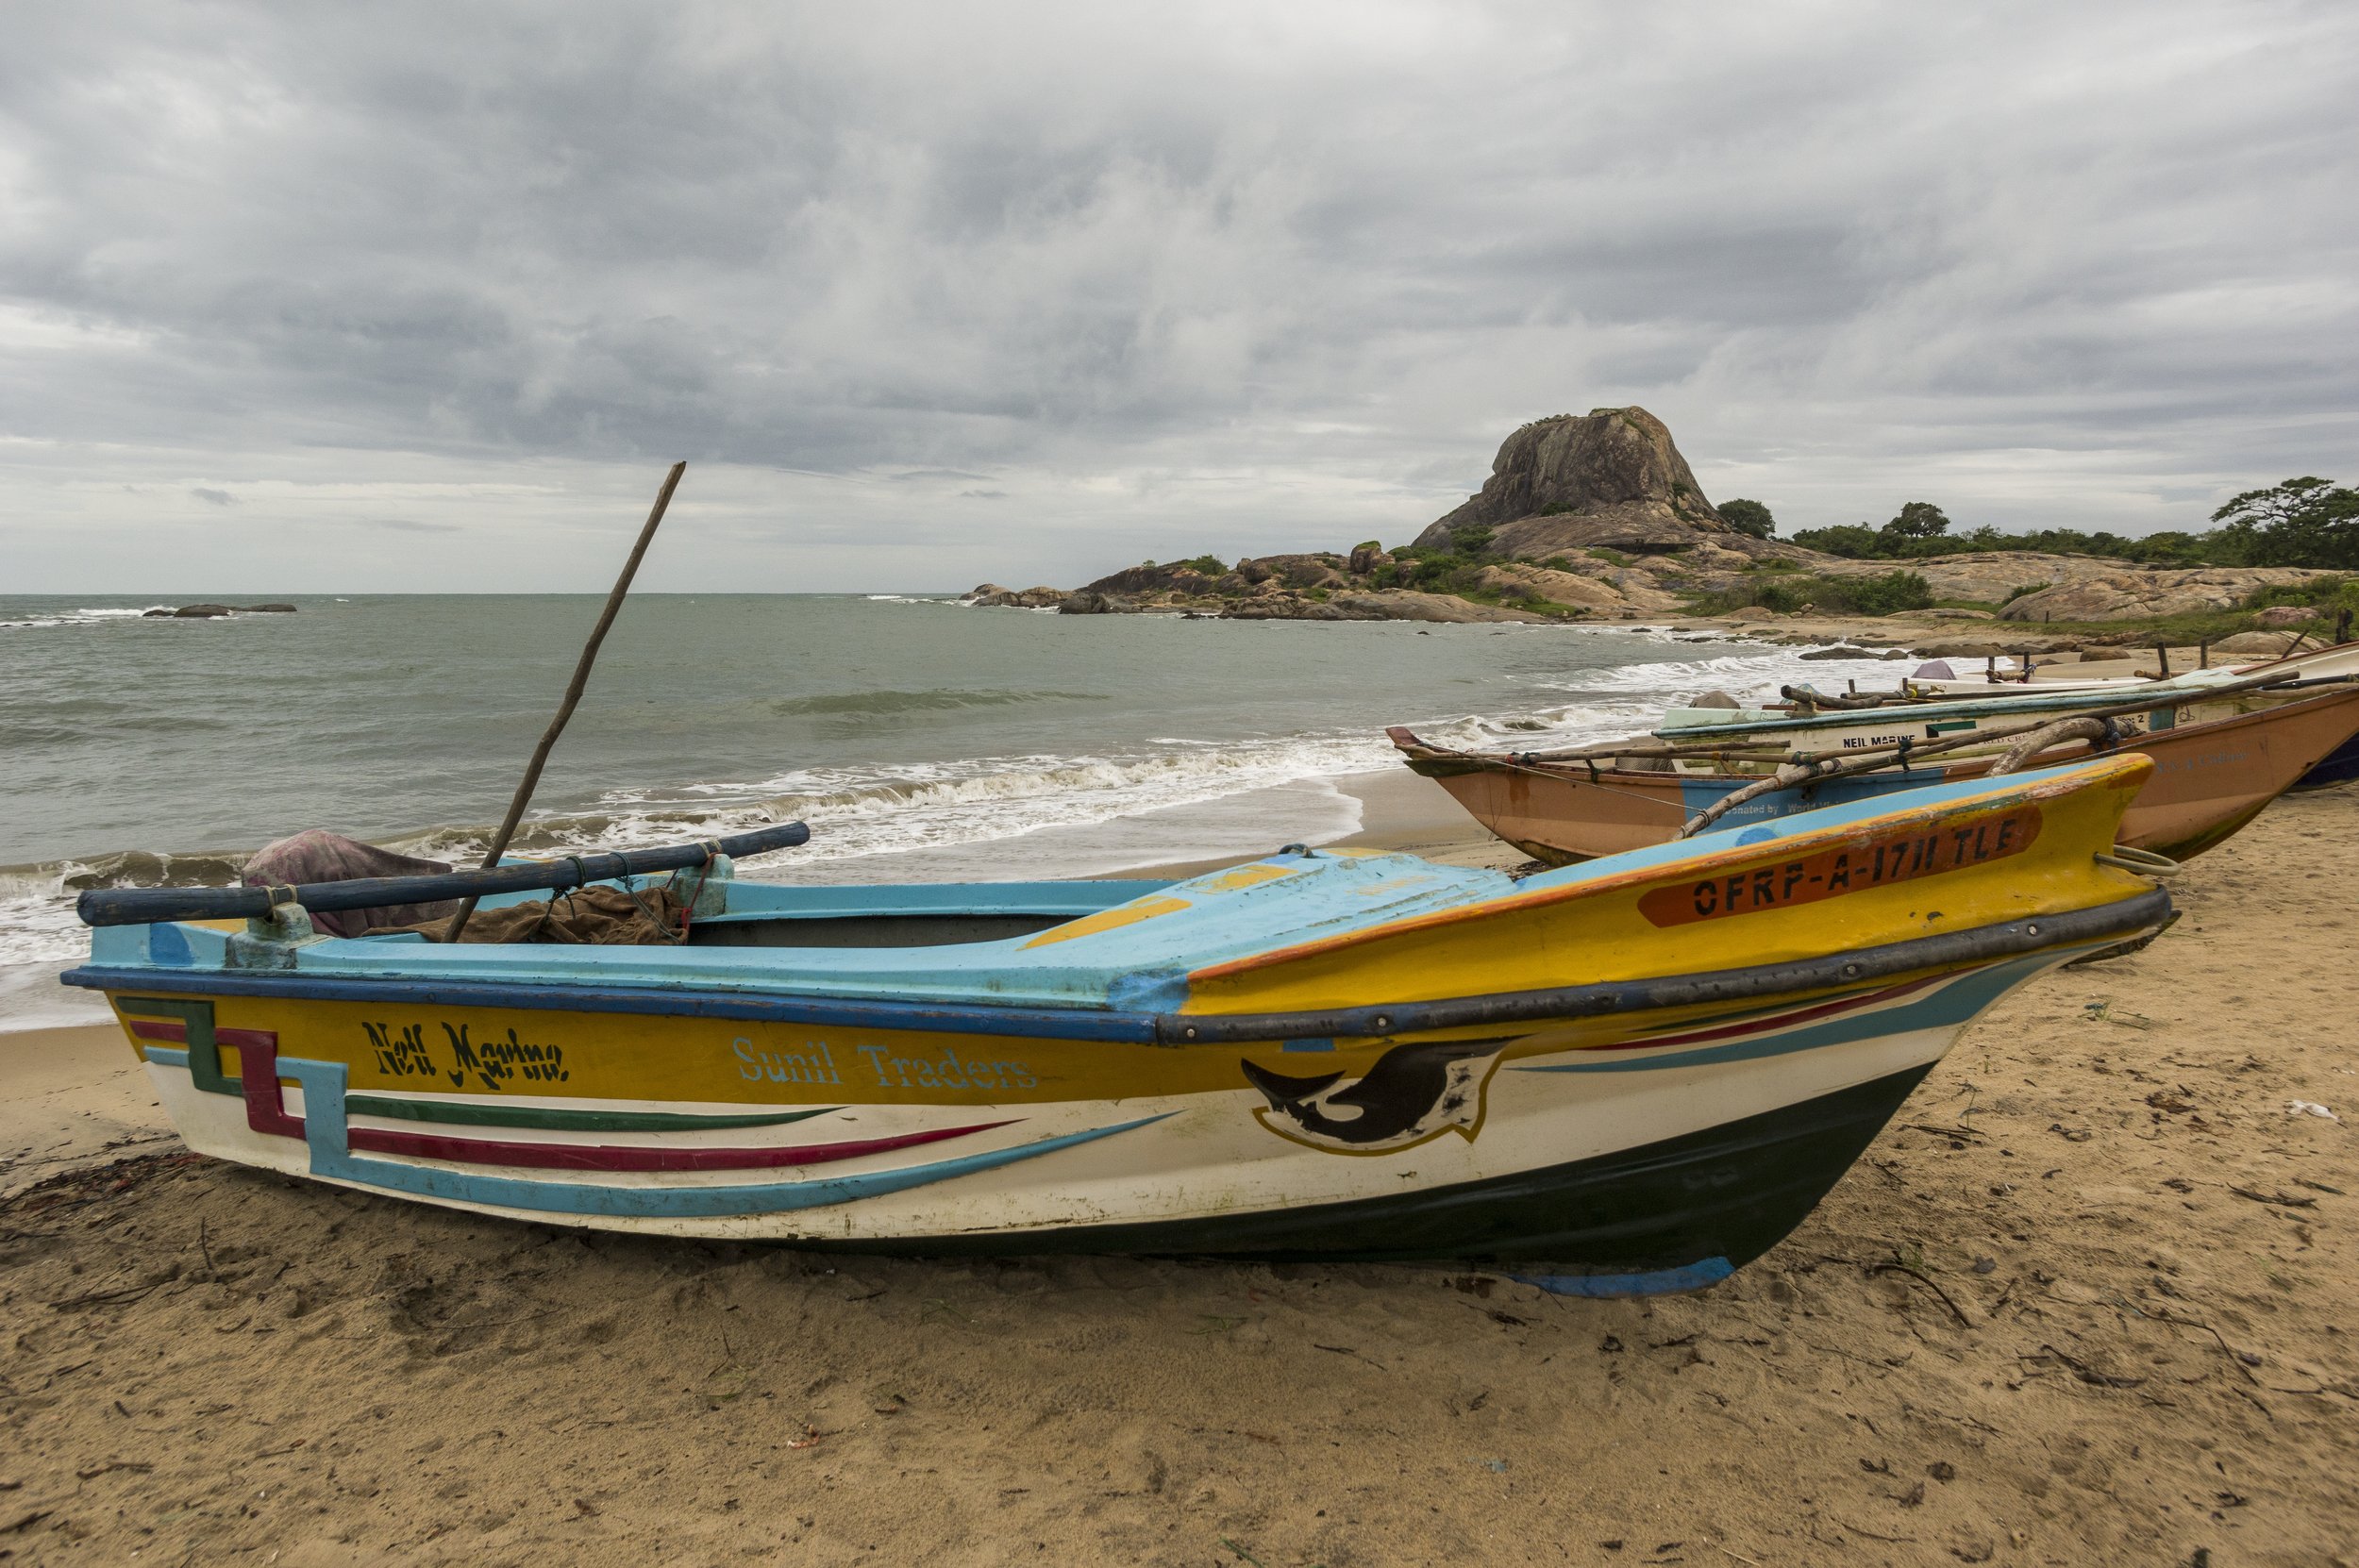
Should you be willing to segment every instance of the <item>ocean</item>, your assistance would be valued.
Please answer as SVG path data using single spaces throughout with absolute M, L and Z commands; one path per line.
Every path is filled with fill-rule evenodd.
M 1382 726 L 1404 722 L 1445 744 L 1540 747 L 1639 731 L 1665 706 L 1712 688 L 1765 698 L 1783 681 L 1889 674 L 1877 663 L 1799 662 L 1797 650 L 1679 634 L 1663 627 L 1239 622 L 974 609 L 937 595 L 634 595 L 609 638 L 586 696 L 545 772 L 519 851 L 649 845 L 801 817 L 812 826 L 811 845 L 748 864 L 746 876 L 823 882 L 1068 877 L 1333 840 L 1356 829 L 1360 807 L 1334 780 L 1397 765 Z M 276 838 L 316 826 L 455 862 L 478 859 L 596 617 L 597 595 L 284 596 L 298 611 L 194 622 L 143 618 L 153 596 L 0 597 L 0 1029 L 102 1015 L 93 1000 L 53 980 L 89 948 L 71 898 L 88 885 L 232 880 L 246 853 Z

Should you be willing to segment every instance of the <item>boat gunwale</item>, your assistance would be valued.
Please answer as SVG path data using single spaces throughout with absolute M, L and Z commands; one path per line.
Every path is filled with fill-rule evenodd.
M 1857 815 L 1749 842 L 1723 842 L 1723 833 L 1750 831 L 1761 824 L 1665 842 L 1544 874 L 1519 889 L 1496 897 L 1412 915 L 1192 970 L 1191 982 L 1238 977 L 1310 958 L 1405 936 L 1614 893 L 1680 875 L 1699 862 L 1757 858 L 1773 842 L 1779 857 L 1789 858 L 1853 842 L 1865 835 L 1892 832 L 1904 824 L 1934 822 L 1999 809 L 2010 801 L 2042 802 L 2066 797 L 2086 790 L 2116 787 L 2129 773 L 2139 775 L 2133 789 L 2142 788 L 2156 765 L 2140 752 L 2122 750 L 2073 760 L 2051 769 L 1988 777 L 1939 780 L 1925 788 L 1959 790 L 1959 795 L 1926 804 L 1871 809 L 1881 797 L 1821 808 L 1825 811 L 1856 811 Z M 1663 857 L 1606 872 L 1598 870 L 1609 859 L 1657 855 Z M 1582 874 L 1548 886 L 1531 885 L 1567 870 Z M 1683 858 L 1675 853 L 1683 846 L 1701 851 Z
M 239 995 L 322 1001 L 406 1001 L 543 1011 L 648 1014 L 788 1024 L 843 1024 L 943 1032 L 1037 1036 L 1182 1047 L 1311 1038 L 1376 1038 L 1504 1023 L 1534 1023 L 1838 988 L 1899 975 L 2111 942 L 2167 922 L 2174 910 L 2167 891 L 2153 888 L 2106 903 L 1796 960 L 1685 975 L 1439 1000 L 1280 1013 L 1199 1014 L 941 1005 L 615 987 L 589 988 L 493 982 L 329 978 L 285 971 L 211 972 L 85 965 L 60 976 L 65 984 L 108 992 Z
M 1974 719 L 1999 719 L 2032 713 L 2068 713 L 2077 708 L 2104 707 L 2183 708 L 2249 695 L 2267 695 L 2312 685 L 2351 685 L 2359 676 L 2325 676 L 2262 686 L 2258 676 L 2240 676 L 2236 681 L 2221 682 L 2215 687 L 2157 690 L 2143 697 L 2135 692 L 2074 692 L 1897 703 L 1890 707 L 1830 709 L 1812 714 L 1722 724 L 1670 726 L 1647 732 L 1649 739 L 1676 741 L 1730 739 L 1749 735 L 1777 735 L 1858 724 L 1889 723 L 1904 713 L 1909 724 Z M 2359 695 L 2359 689 L 2301 698 L 2284 707 Z

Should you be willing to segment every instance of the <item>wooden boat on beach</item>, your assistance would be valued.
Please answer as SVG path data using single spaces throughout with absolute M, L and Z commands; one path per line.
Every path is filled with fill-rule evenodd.
M 406 881 L 233 890 L 119 890 L 84 895 L 93 952 L 65 981 L 105 993 L 175 1125 L 194 1150 L 261 1169 L 489 1215 L 598 1228 L 912 1252 L 1119 1251 L 1548 1261 L 1599 1294 L 1692 1288 L 1724 1276 L 1784 1236 L 1845 1171 L 1971 1019 L 2037 973 L 2145 940 L 2171 918 L 2167 895 L 2110 856 L 2122 814 L 2157 765 L 2126 756 L 2033 775 L 1934 785 L 1518 880 L 1397 855 L 1290 851 L 1189 881 L 810 889 L 746 882 L 710 846 L 652 877 L 609 857 Z M 690 914 L 684 940 L 657 945 L 440 944 L 408 931 L 323 938 L 308 913 L 477 892 L 478 877 L 506 878 L 483 906 L 579 882 L 670 889 Z
M 1485 828 L 1544 863 L 1565 864 L 1675 840 L 1686 823 L 1797 757 L 1843 752 L 1847 739 L 1866 747 L 1974 739 L 1977 725 L 2003 731 L 2004 704 L 1959 704 L 1665 728 L 1657 735 L 1700 750 L 1723 744 L 1731 751 L 1706 762 L 1668 762 L 1650 758 L 1567 759 L 1528 754 L 1460 752 L 1428 745 L 1404 727 L 1387 731 L 1411 769 L 1440 783 Z M 2154 759 L 2155 772 L 2123 816 L 2120 843 L 2182 859 L 2221 842 L 2359 733 L 2359 691 L 2342 690 L 2201 723 L 2184 724 L 2167 707 L 2155 710 L 2174 723 L 2139 733 L 2131 720 L 2119 746 Z M 1889 769 L 1811 782 L 1739 804 L 1719 820 L 1738 827 L 1831 805 L 1865 803 L 1926 785 L 1983 776 L 1998 763 L 1999 742 L 1916 762 L 1894 750 Z M 2033 757 L 2031 766 L 2056 766 L 2086 755 L 2085 742 L 2072 742 Z M 2068 718 L 2087 706 L 2042 705 L 2044 716 Z M 1949 710 L 1971 706 L 1998 711 L 1959 716 Z M 1742 746 L 1761 747 L 1745 759 Z
M 2078 678 L 2071 665 L 2052 665 L 2035 673 L 2033 680 L 1910 676 L 1890 694 L 1868 694 L 1865 706 L 2070 695 L 2116 700 L 2134 695 L 2195 694 L 2229 684 L 2244 685 L 2271 676 L 2278 683 L 2266 688 L 2270 697 L 2284 700 L 2309 693 L 2324 683 L 2349 681 L 2359 676 L 2359 644 L 2343 643 L 2278 659 L 2183 671 L 2168 676 Z M 2317 762 L 2291 787 L 2294 791 L 2320 789 L 2359 779 L 2359 738 L 2353 738 Z M 1863 704 L 1860 694 L 1820 700 L 1846 707 Z

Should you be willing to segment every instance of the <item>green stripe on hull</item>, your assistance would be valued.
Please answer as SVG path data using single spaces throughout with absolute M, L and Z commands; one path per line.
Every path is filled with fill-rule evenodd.
M 827 1107 L 776 1113 L 713 1114 L 575 1109 L 467 1102 L 421 1101 L 358 1095 L 346 1099 L 346 1114 L 438 1123 L 577 1131 L 689 1131 L 781 1126 L 821 1115 L 841 1108 Z

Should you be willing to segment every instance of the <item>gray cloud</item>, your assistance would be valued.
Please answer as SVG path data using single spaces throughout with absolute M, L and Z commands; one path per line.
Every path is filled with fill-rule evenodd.
M 219 507 L 226 507 L 235 504 L 235 497 L 226 491 L 210 488 L 198 487 L 191 490 L 190 493 L 192 498 Z
M 1790 526 L 1877 515 L 1927 494 L 1966 524 L 2186 526 L 2234 490 L 2337 464 L 2354 434 L 2359 227 L 2345 122 L 2359 70 L 2359 24 L 2345 8 L 2295 4 L 1915 7 L 1342 6 L 1163 10 L 1037 4 L 878 18 L 846 8 L 423 6 L 393 13 L 157 2 L 16 15 L 0 69 L 0 500 L 29 525 L 0 544 L 13 580 L 67 582 L 94 528 L 154 558 L 194 546 L 164 497 L 235 472 L 245 513 L 376 520 L 420 486 L 454 486 L 435 522 L 376 525 L 465 534 L 443 561 L 413 543 L 363 565 L 418 585 L 522 586 L 548 583 L 552 529 L 628 527 L 643 471 L 686 456 L 725 545 L 699 558 L 712 580 L 785 587 L 947 586 L 981 576 L 1075 579 L 1136 558 L 1404 537 L 1480 482 L 1498 437 L 1533 414 L 1636 400 L 1668 420 L 1711 493 L 1761 495 Z M 1023 494 L 1023 515 L 982 536 L 928 508 L 995 492 Z

